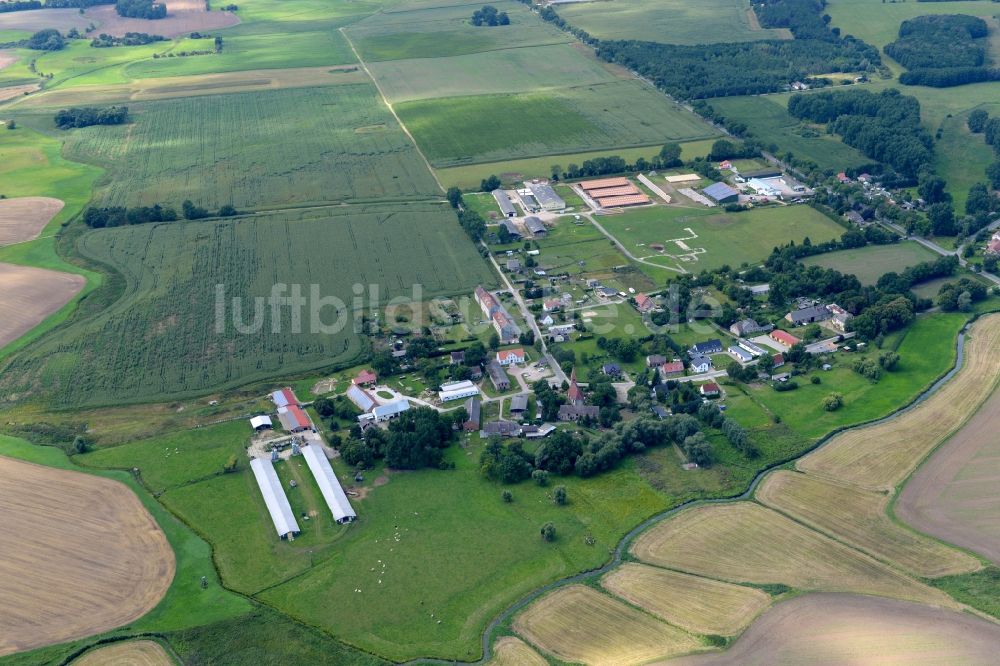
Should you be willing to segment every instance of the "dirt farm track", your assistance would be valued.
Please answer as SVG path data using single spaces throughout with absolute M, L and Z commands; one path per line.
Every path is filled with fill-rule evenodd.
M 1000 499 L 996 492 L 1000 479 L 1000 390 L 998 389 L 968 422 L 919 469 L 905 486 L 895 506 L 895 515 L 909 525 L 948 542 L 968 548 L 1000 565 Z
M 3 508 L 3 537 L 0 542 L 0 656 L 100 633 L 133 621 L 151 610 L 165 594 L 175 573 L 175 559 L 167 539 L 135 494 L 120 482 L 86 474 L 46 467 L 0 456 L 0 504 Z

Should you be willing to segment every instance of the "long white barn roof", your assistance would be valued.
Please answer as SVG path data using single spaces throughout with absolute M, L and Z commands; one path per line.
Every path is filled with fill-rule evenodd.
M 309 445 L 301 448 L 302 454 L 320 489 L 336 521 L 341 522 L 346 519 L 356 518 L 356 514 L 351 505 L 324 452 L 320 446 Z
M 250 464 L 279 537 L 282 537 L 289 533 L 296 533 L 300 531 L 287 498 L 272 463 L 269 459 L 253 459 Z

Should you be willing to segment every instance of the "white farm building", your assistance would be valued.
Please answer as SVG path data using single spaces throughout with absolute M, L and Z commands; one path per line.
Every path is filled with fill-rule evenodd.
M 272 463 L 269 459 L 253 459 L 250 464 L 279 538 L 284 538 L 298 534 L 300 531 L 283 488 Z
M 302 447 L 301 452 L 307 463 L 336 522 L 341 523 L 351 522 L 356 519 L 357 515 L 353 509 L 321 446 L 314 445 Z
M 480 394 L 479 389 L 471 381 L 467 381 L 452 382 L 440 385 L 439 398 L 442 402 L 469 398 Z

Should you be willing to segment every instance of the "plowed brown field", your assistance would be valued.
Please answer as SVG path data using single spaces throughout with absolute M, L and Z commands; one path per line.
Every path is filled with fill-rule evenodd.
M 72 299 L 86 285 L 83 276 L 38 268 L 0 263 L 0 285 L 4 285 L 0 297 L 0 347 L 12 342 L 33 328 Z
M 38 237 L 44 228 L 65 205 L 61 200 L 47 197 L 19 197 L 10 199 L 0 199 L 0 246 L 32 240 Z M 0 89 L 1 96 L 5 89 Z
M 175 559 L 167 539 L 135 494 L 121 483 L 92 475 L 46 467 L 0 456 L 0 505 L 3 517 L 3 536 L 0 540 L 0 656 L 93 635 L 129 623 L 151 610 L 165 594 L 175 573 Z
M 672 666 L 841 666 L 893 665 L 948 666 L 959 664 L 966 666 L 989 666 L 997 663 L 997 647 L 1000 643 L 1000 626 L 971 615 L 894 600 L 839 594 L 811 594 L 778 604 L 763 615 L 726 652 L 688 657 L 667 662 Z

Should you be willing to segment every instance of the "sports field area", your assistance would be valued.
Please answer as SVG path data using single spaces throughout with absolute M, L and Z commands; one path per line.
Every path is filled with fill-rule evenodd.
M 907 268 L 924 262 L 933 261 L 940 256 L 915 241 L 905 241 L 891 245 L 871 245 L 861 248 L 839 251 L 803 258 L 801 262 L 808 266 L 820 266 L 837 270 L 843 273 L 856 275 L 864 285 L 874 285 L 881 276 L 888 272 L 900 273 Z
M 478 284 L 492 282 L 486 267 L 469 244 L 448 242 L 459 229 L 453 216 L 443 205 L 413 205 L 397 208 L 382 206 L 291 212 L 231 221 L 151 224 L 91 232 L 81 240 L 81 252 L 124 273 L 126 286 L 122 299 L 98 316 L 62 332 L 13 362 L 3 381 L 53 392 L 72 402 L 130 402 L 183 395 L 216 387 L 345 362 L 358 358 L 364 348 L 347 311 L 328 306 L 320 315 L 325 326 L 342 317 L 346 325 L 333 334 L 310 330 L 309 310 L 304 311 L 300 332 L 293 331 L 290 308 L 284 308 L 280 319 L 260 324 L 260 334 L 248 335 L 236 332 L 233 316 L 249 327 L 254 320 L 254 299 L 269 297 L 275 284 L 298 285 L 307 299 L 314 283 L 322 297 L 335 296 L 351 309 L 354 283 L 378 289 L 378 302 L 412 294 L 411 285 L 421 285 L 422 298 L 467 293 Z M 226 317 L 222 333 L 216 333 L 217 284 L 225 290 Z M 235 313 L 232 298 L 240 299 L 242 311 Z
M 670 205 L 639 209 L 612 216 L 601 216 L 595 219 L 632 254 L 654 264 L 694 272 L 718 268 L 724 264 L 738 266 L 745 262 L 762 262 L 774 247 L 793 241 L 800 244 L 806 237 L 816 243 L 838 238 L 844 231 L 843 227 L 810 206 L 765 207 L 737 213 L 726 213 L 717 208 L 692 208 Z M 662 252 L 650 245 L 663 245 Z
M 634 40 L 681 44 L 700 44 L 718 42 L 722 36 L 726 42 L 740 42 L 771 39 L 791 39 L 791 34 L 786 29 L 762 29 L 752 11 L 748 0 L 704 0 L 694 3 L 683 0 L 613 0 L 609 2 L 587 2 L 559 4 L 555 7 L 562 18 L 592 35 L 605 40 Z

